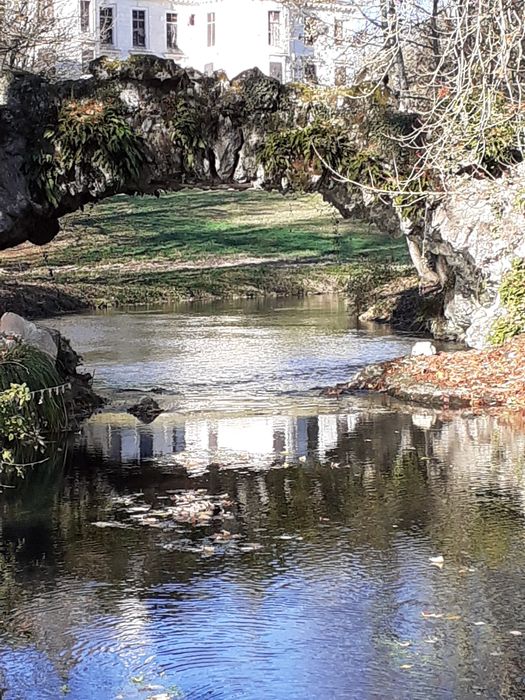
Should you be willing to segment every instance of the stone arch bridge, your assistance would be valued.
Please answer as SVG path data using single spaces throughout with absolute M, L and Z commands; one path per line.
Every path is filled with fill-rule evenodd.
M 333 93 L 319 96 L 304 86 L 284 86 L 254 69 L 230 81 L 221 73 L 208 77 L 165 60 L 141 56 L 118 62 L 103 58 L 91 63 L 92 78 L 53 84 L 32 74 L 0 74 L 0 250 L 28 240 L 39 245 L 50 241 L 58 232 L 60 216 L 117 193 L 150 194 L 186 187 L 228 187 L 297 188 L 320 191 L 346 215 L 380 219 L 382 228 L 399 233 L 399 222 L 392 209 L 386 217 L 384 205 L 379 212 L 338 182 L 324 167 L 313 167 L 311 161 L 301 164 L 289 144 L 278 144 L 279 135 L 306 126 L 316 119 L 335 119 L 340 130 L 355 128 L 356 102 Z M 273 154 L 267 148 L 265 168 L 260 157 L 270 135 L 280 152 Z M 295 184 L 285 174 L 292 167 L 297 175 Z
M 403 160 L 398 139 L 381 138 L 385 131 L 408 132 L 414 116 L 399 112 L 395 99 L 387 87 L 360 86 L 353 89 L 321 89 L 298 85 L 283 85 L 253 69 L 231 80 L 219 72 L 210 77 L 155 57 L 136 56 L 122 62 L 101 58 L 91 64 L 91 78 L 55 83 L 24 73 L 0 73 L 0 250 L 28 241 L 44 245 L 58 233 L 60 217 L 116 193 L 149 194 L 191 186 L 203 188 L 224 187 L 317 190 L 345 216 L 371 220 L 393 235 L 404 235 L 423 287 L 446 288 L 445 308 L 450 334 L 468 340 L 469 328 L 487 328 L 487 313 L 497 307 L 497 290 L 506 264 L 516 252 L 515 239 L 506 242 L 501 266 L 501 241 L 486 224 L 487 211 L 471 206 L 474 199 L 486 201 L 497 184 L 460 182 L 461 199 L 451 197 L 421 217 L 421 210 L 401 215 L 394 199 L 355 185 L 362 178 L 386 182 L 394 169 L 394 159 Z M 489 266 L 495 244 L 500 246 L 494 271 Z

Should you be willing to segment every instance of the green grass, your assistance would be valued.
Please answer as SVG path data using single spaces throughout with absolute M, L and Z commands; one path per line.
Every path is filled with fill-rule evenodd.
M 23 280 L 32 282 L 49 281 L 52 270 L 53 280 L 80 290 L 93 303 L 132 303 L 175 299 L 270 294 L 296 294 L 320 291 L 342 291 L 347 278 L 364 259 L 369 261 L 407 263 L 406 247 L 403 240 L 395 240 L 364 223 L 343 221 L 332 207 L 315 195 L 287 196 L 259 191 L 207 191 L 185 190 L 156 198 L 118 196 L 64 218 L 62 222 L 63 230 L 51 244 L 42 249 L 27 245 L 5 254 L 13 270 L 18 262 L 30 267 L 22 273 Z
M 180 261 L 199 260 L 206 257 L 230 258 L 241 255 L 262 258 L 296 258 L 341 256 L 344 260 L 371 251 L 397 256 L 404 254 L 404 243 L 373 231 L 365 224 L 341 221 L 330 206 L 316 196 L 289 197 L 258 191 L 185 191 L 156 198 L 131 198 L 119 196 L 101 203 L 88 212 L 76 214 L 65 219 L 66 236 L 73 236 L 84 249 L 83 237 L 86 232 L 101 242 L 101 247 L 88 246 L 86 261 L 99 262 L 115 259 L 151 259 L 156 258 Z M 55 265 L 70 264 L 76 251 L 62 249 L 51 255 Z

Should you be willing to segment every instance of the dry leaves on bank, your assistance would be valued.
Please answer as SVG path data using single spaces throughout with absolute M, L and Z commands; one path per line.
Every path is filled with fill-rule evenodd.
M 435 356 L 402 358 L 384 364 L 384 372 L 370 388 L 387 391 L 390 386 L 402 378 L 408 382 L 433 386 L 443 394 L 445 404 L 447 396 L 461 398 L 474 407 L 497 406 L 525 408 L 525 334 L 509 341 L 502 346 L 494 349 L 462 351 L 451 353 L 441 353 Z

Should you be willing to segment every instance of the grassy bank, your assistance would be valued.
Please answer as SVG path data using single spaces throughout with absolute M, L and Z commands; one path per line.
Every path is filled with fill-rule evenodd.
M 73 304 L 96 306 L 162 302 L 190 298 L 239 297 L 269 294 L 292 295 L 325 292 L 344 292 L 353 283 L 358 290 L 398 272 L 407 261 L 404 241 L 395 241 L 364 224 L 342 221 L 331 207 L 315 196 L 285 197 L 258 191 L 195 191 L 189 190 L 153 198 L 117 197 L 62 219 L 63 231 L 50 245 L 40 248 L 27 244 L 1 254 L 0 291 L 26 284 L 26 289 L 39 288 L 45 298 L 53 296 L 53 290 Z

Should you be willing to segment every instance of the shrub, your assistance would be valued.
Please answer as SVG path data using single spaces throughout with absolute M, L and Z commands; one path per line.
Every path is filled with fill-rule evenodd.
M 9 467 L 22 467 L 16 463 L 16 455 L 21 449 L 28 449 L 34 451 L 39 448 L 43 447 L 43 442 L 38 426 L 38 421 L 32 400 L 32 396 L 27 384 L 12 384 L 9 388 L 0 392 L 0 470 Z
M 5 352 L 0 363 L 0 391 L 9 391 L 13 385 L 20 386 L 25 386 L 30 393 L 32 417 L 39 429 L 48 432 L 63 430 L 67 425 L 67 413 L 63 394 L 58 391 L 45 391 L 63 385 L 63 381 L 49 357 L 44 353 L 34 347 L 21 343 L 16 343 L 12 348 Z
M 525 332 L 525 260 L 520 259 L 516 259 L 513 264 L 512 269 L 504 276 L 499 290 L 501 302 L 505 310 L 505 315 L 497 319 L 493 324 L 489 338 L 492 345 L 500 345 L 509 339 L 521 333 Z

